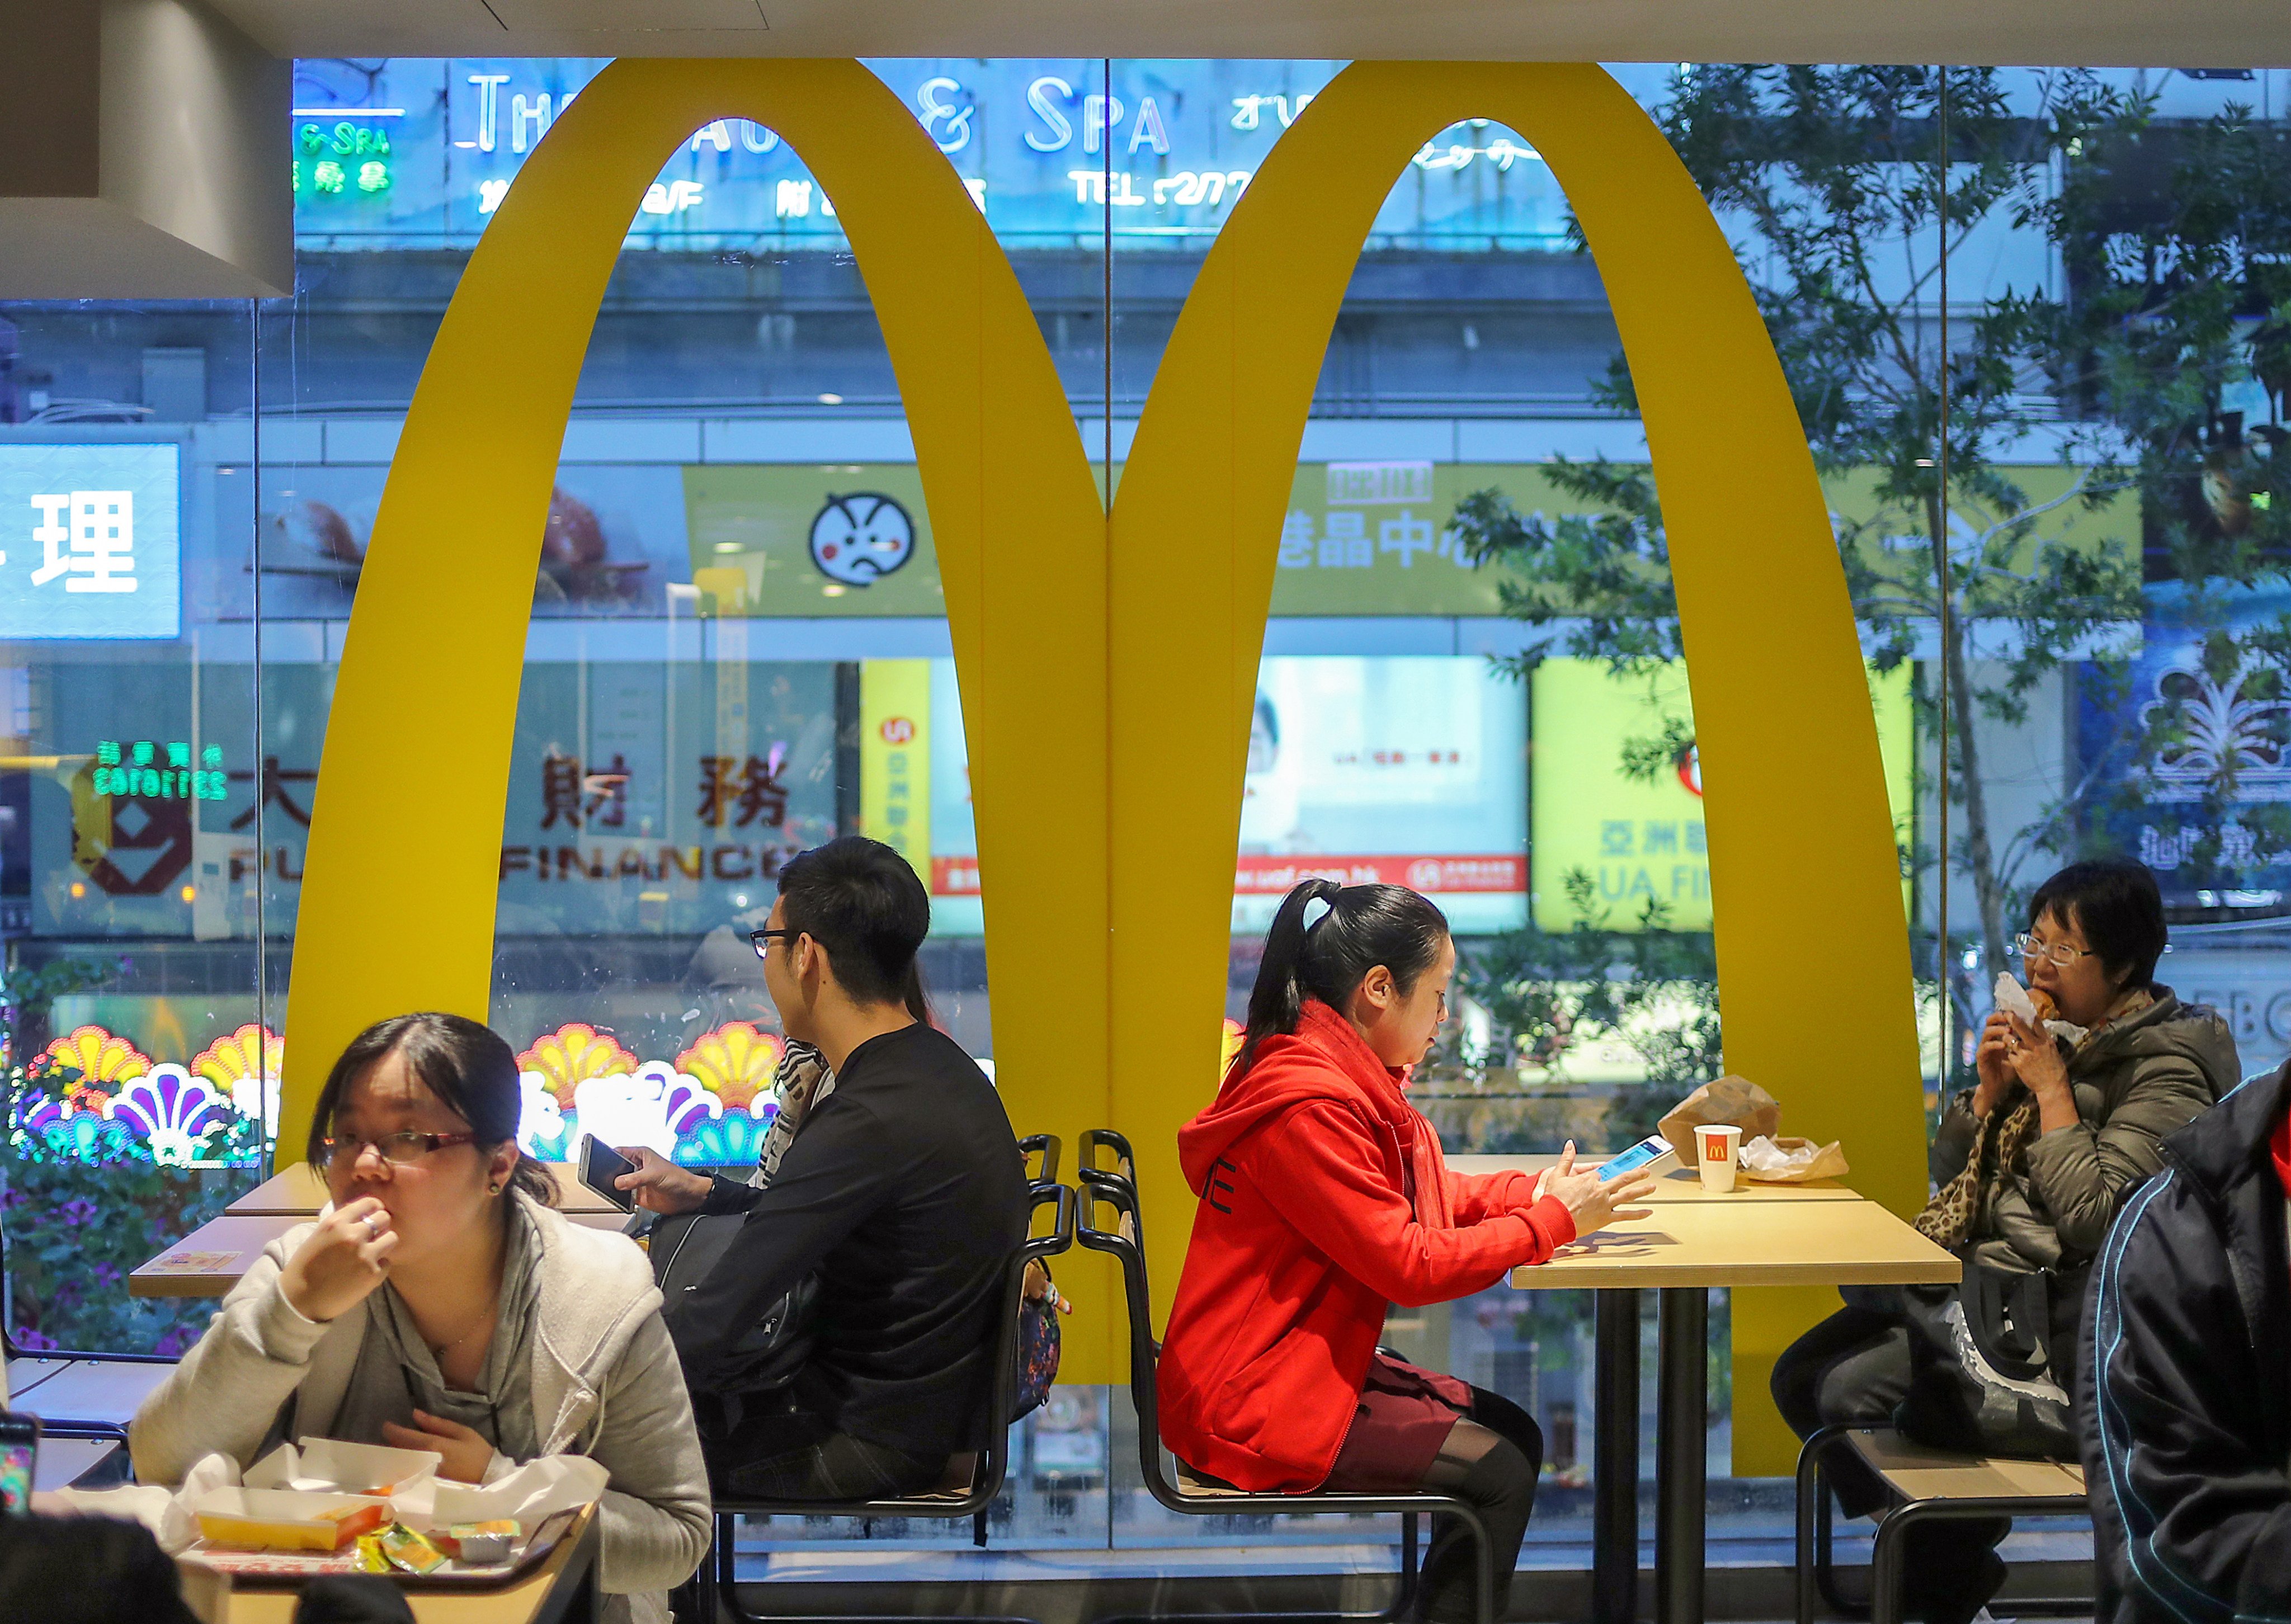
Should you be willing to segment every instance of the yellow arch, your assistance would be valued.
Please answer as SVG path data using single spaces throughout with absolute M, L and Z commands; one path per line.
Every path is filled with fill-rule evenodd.
M 1786 1104 L 1792 1132 L 1850 1138 L 1858 1186 L 1902 1212 L 1923 1201 L 1921 1100 L 1908 950 L 1891 818 L 1850 600 L 1803 430 L 1740 269 L 1699 192 L 1658 128 L 1610 76 L 1594 65 L 1359 62 L 1341 71 L 1280 140 L 1214 243 L 1165 352 L 1111 515 L 1113 985 L 1158 989 L 1153 1001 L 1113 1001 L 1113 1094 L 1117 1121 L 1162 1155 L 1216 1074 L 1216 1037 L 1207 1018 L 1168 1022 L 1165 1010 L 1215 1009 L 1225 996 L 1231 887 L 1248 728 L 1282 517 L 1312 396 L 1346 285 L 1377 210 L 1421 145 L 1463 117 L 1492 117 L 1528 138 L 1564 186 L 1599 267 L 1636 382 L 1668 524 L 1701 755 L 1728 1067 L 1759 1081 Z M 1764 1392 L 1764 1365 L 1828 1293 L 1756 1302 L 1736 1294 L 1736 1435 L 1751 1459 L 1788 1469 L 1772 1416 L 1746 1440 L 1744 1396 Z M 1182 1257 L 1192 1205 L 1170 1173 L 1146 1210 L 1156 1258 Z M 1856 1023 L 1852 1065 L 1805 1036 L 1807 1019 L 1845 1009 Z M 1178 1271 L 1161 1266 L 1163 1311 Z
M 328 725 L 295 943 L 280 1144 L 295 1159 L 322 1074 L 350 1038 L 370 1020 L 416 1008 L 487 1016 L 504 796 L 537 552 L 575 386 L 607 281 L 647 186 L 689 132 L 719 117 L 766 122 L 797 148 L 834 202 L 867 284 L 905 402 L 941 566 L 971 746 L 981 865 L 991 915 L 998 1073 L 1020 1130 L 1075 1133 L 1105 1122 L 1105 961 L 1104 511 L 1063 390 L 1009 262 L 953 170 L 896 96 L 856 61 L 623 60 L 599 76 L 528 159 L 469 263 L 426 363 L 389 477 L 355 605 Z M 1031 784 L 1048 752 L 1058 759 L 1059 809 L 1042 818 Z M 1079 1351 L 1088 1369 L 1099 1326 L 1092 1323 Z

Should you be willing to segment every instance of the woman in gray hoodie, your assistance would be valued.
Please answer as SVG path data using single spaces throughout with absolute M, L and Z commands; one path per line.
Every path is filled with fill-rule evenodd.
M 335 1064 L 318 1102 L 308 1156 L 329 1180 L 332 1204 L 269 1245 L 180 1365 L 141 1406 L 130 1432 L 135 1470 L 144 1483 L 176 1483 L 205 1454 L 221 1451 L 247 1467 L 278 1442 L 312 1435 L 440 1452 L 443 1476 L 486 1483 L 543 1454 L 583 1453 L 606 1467 L 599 1575 L 607 1620 L 665 1621 L 668 1590 L 695 1572 L 711 1542 L 711 1498 L 689 1403 L 647 1261 L 625 1235 L 574 1226 L 551 1207 L 549 1178 L 518 1149 L 518 1073 L 513 1050 L 487 1027 L 459 1017 L 425 1012 L 380 1022 L 358 1036 Z

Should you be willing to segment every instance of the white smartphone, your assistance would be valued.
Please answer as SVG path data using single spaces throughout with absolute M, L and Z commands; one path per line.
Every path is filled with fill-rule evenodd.
M 1598 1170 L 1598 1178 L 1604 1182 L 1636 1171 L 1659 1176 L 1671 1170 L 1678 1165 L 1676 1152 L 1660 1134 L 1647 1138 L 1607 1160 Z

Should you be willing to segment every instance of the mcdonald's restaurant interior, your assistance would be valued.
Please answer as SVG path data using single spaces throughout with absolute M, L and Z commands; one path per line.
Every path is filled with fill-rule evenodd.
M 2107 1392 L 2111 1257 L 2230 1091 L 2291 1057 L 2291 14 L 2262 0 L 1591 6 L 724 0 L 0 0 L 0 1618 L 318 1619 L 316 1580 L 367 1566 L 421 1620 L 805 1618 L 1748 1620 L 2267 1617 L 2291 1598 L 2232 1565 L 2159 1582 L 2172 1519 L 2086 1467 L 2089 1391 Z M 320 1086 L 367 1023 L 429 1009 L 482 1020 L 516 1056 L 516 1150 L 549 1171 L 568 1224 L 624 1252 L 589 1146 L 760 1185 L 808 1109 L 770 968 L 785 866 L 848 835 L 888 846 L 926 892 L 928 1022 L 977 1065 L 1026 1152 L 1056 1377 L 936 1494 L 702 1504 L 696 1576 L 655 1596 L 615 1582 L 615 1498 L 576 1441 L 490 1496 L 423 1468 L 417 1497 L 318 1439 L 296 1461 L 211 1454 L 188 1481 L 138 1480 L 129 1431 L 280 1236 L 342 1216 L 313 1161 Z M 1427 1602 L 1455 1502 L 1208 1477 L 1170 1447 L 1171 1306 L 1230 1186 L 1179 1156 L 1179 1131 L 1244 1082 L 1295 888 L 1318 879 L 1428 897 L 1456 950 L 1436 1031 L 1403 1086 L 1449 1184 L 1553 1204 L 1559 1154 L 1659 1156 L 1644 1210 L 1386 1313 L 1376 1359 L 1447 1373 L 1532 1419 L 1531 1513 L 1509 1583 Z M 1840 1300 L 1906 1302 L 1904 1384 L 1970 1380 L 2054 1431 L 1944 1440 L 1877 1411 L 1835 1447 L 1884 1491 L 1873 1519 L 1779 1395 Z M 2118 960 L 2083 885 L 2159 902 L 2162 957 L 2045 1046 L 2075 1087 L 2015 1073 L 2030 985 Z M 2078 1071 L 2089 1045 L 2171 1001 L 2205 1033 L 2191 1105 L 2150 1132 Z M 188 1610 L 66 1611 L 93 1545 L 9 1556 L 10 1531 L 140 1519 Z M 212 1507 L 269 1489 L 390 1499 L 374 1537 L 283 1554 Z M 2000 1377 L 1973 1322 L 2033 1280 L 2054 1294 L 2026 1379 Z M 1927 1595 L 1943 1528 L 1995 1528 L 1969 1548 L 2002 1573 L 1963 1606 Z M 522 1524 L 494 1568 L 422 1544 L 433 1512 Z M 2070 1132 L 2097 1144 L 2098 1218 L 2048 1193 Z M 1389 1198 L 1411 1225 L 1463 1223 L 1411 1178 Z M 2051 1249 L 2018 1274 L 1990 1266 L 2023 1218 Z M 2291 1518 L 2280 1459 L 2252 1515 Z

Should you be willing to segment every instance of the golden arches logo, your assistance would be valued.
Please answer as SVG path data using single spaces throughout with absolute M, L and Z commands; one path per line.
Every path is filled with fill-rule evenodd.
M 1601 271 L 1635 376 L 1665 503 L 1700 738 L 1729 1064 L 1788 1099 L 1797 1131 L 1834 1135 L 1852 1121 L 1861 1187 L 1904 1210 L 1923 1194 L 1917 1052 L 1893 830 L 1850 603 L 1803 431 L 1740 269 L 1689 176 L 1643 110 L 1598 68 L 1580 65 L 1357 63 L 1341 71 L 1278 142 L 1207 256 L 1159 370 L 1109 514 L 1016 275 L 956 175 L 893 93 L 853 61 L 627 60 L 602 73 L 530 157 L 465 270 L 417 388 L 375 526 L 329 720 L 296 945 L 283 1142 L 305 1132 L 319 1073 L 362 1024 L 414 1007 L 487 1013 L 501 822 L 537 538 L 587 339 L 628 223 L 663 157 L 709 120 L 744 116 L 779 130 L 832 197 L 874 304 L 905 406 L 942 566 L 969 746 L 992 957 L 998 1081 L 1021 1128 L 1065 1135 L 1111 1121 L 1145 1148 L 1146 1207 L 1166 1305 L 1191 1208 L 1166 1147 L 1213 1087 L 1247 727 L 1284 502 L 1330 331 L 1375 210 L 1422 142 L 1464 117 L 1494 117 L 1528 138 L 1565 188 Z M 1856 950 L 1819 960 L 1825 1008 L 1853 1009 L 1868 1038 L 1845 1076 L 1799 1036 L 1811 945 L 1846 929 Z M 400 775 L 415 730 L 460 788 L 409 816 Z M 1753 1364 L 1798 1315 L 1736 1313 Z M 1031 795 L 1041 762 L 1057 763 L 1063 805 L 1049 819 Z M 1077 1327 L 1070 1370 L 1089 1379 L 1105 1329 Z

